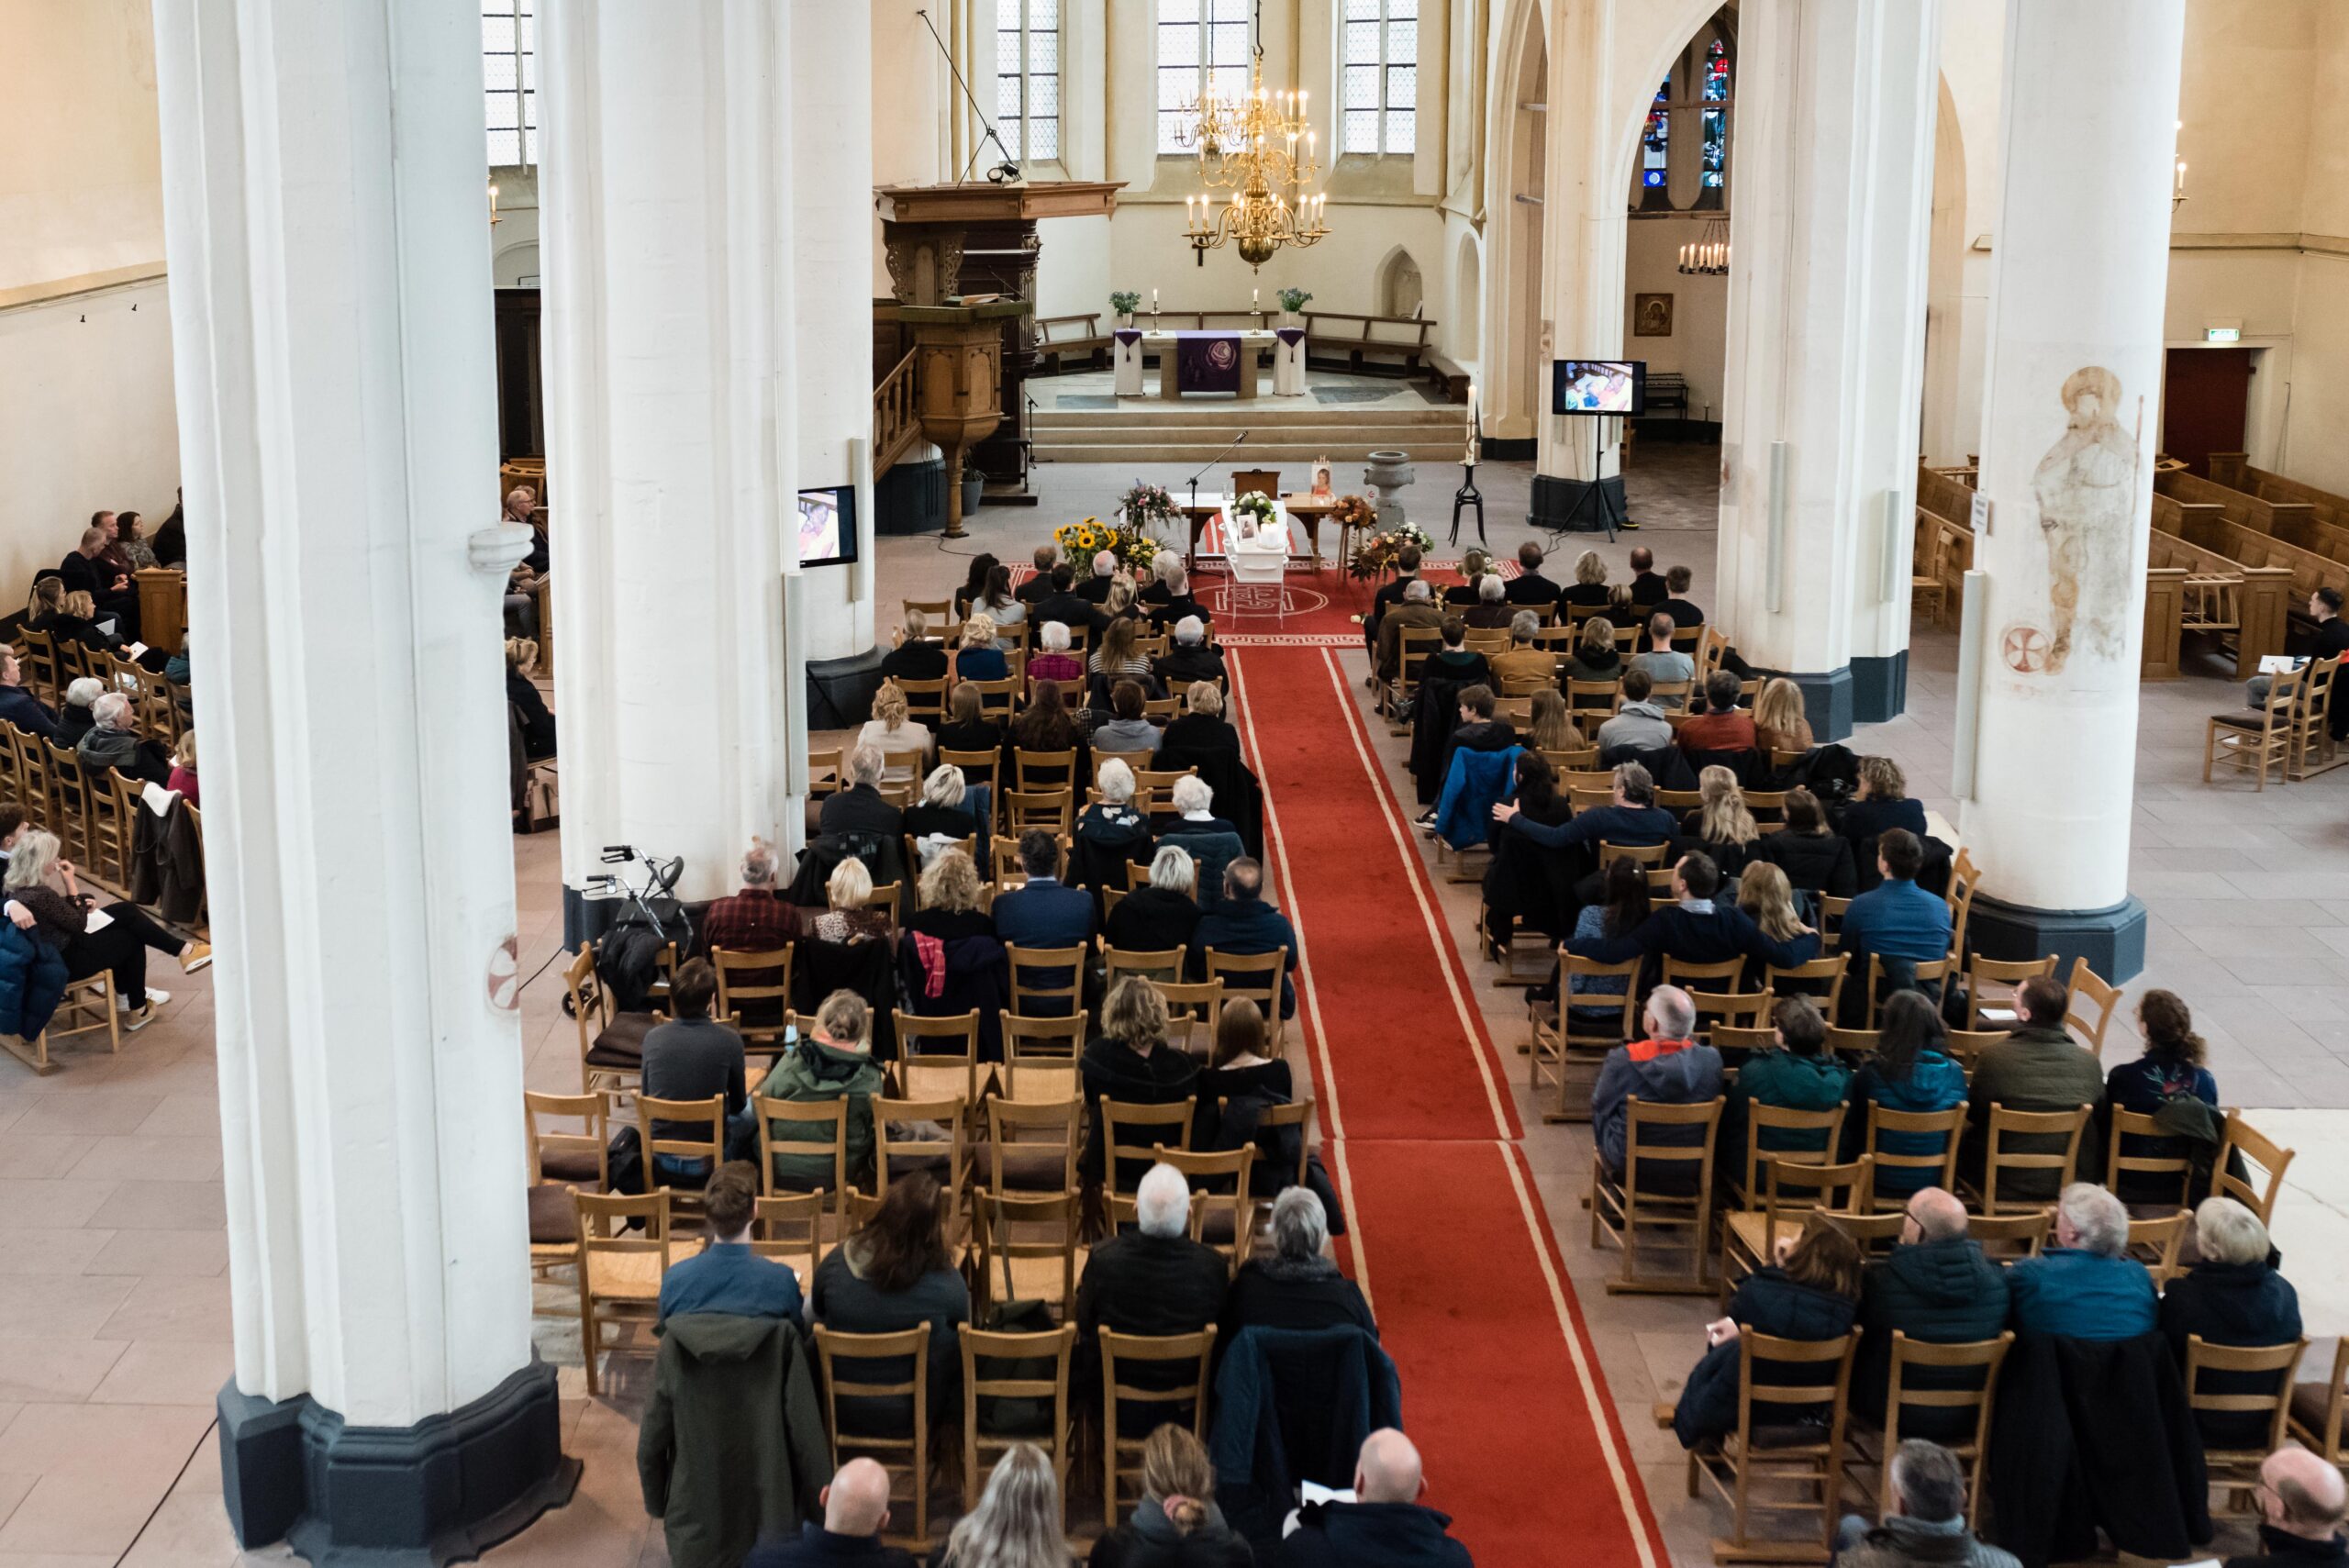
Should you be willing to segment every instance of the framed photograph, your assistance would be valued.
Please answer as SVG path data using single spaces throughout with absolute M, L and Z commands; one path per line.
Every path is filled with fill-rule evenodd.
M 1310 494 L 1318 498 L 1331 495 L 1332 473 L 1331 465 L 1326 458 L 1316 460 L 1311 468 Z
M 1642 337 L 1670 337 L 1673 331 L 1674 295 L 1667 293 L 1642 293 L 1635 295 L 1633 335 Z

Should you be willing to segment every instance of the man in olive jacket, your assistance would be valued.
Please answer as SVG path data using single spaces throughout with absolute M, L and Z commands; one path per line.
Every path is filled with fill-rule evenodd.
M 1967 1173 L 1979 1181 L 1987 1163 L 1988 1122 L 1993 1104 L 2013 1112 L 2058 1113 L 2098 1103 L 2104 1095 L 2104 1069 L 2097 1057 L 2072 1039 L 2063 1024 L 2070 1001 L 2067 988 L 2049 975 L 2024 981 L 2015 993 L 2020 1021 L 2006 1040 L 1985 1048 L 1969 1076 L 1969 1129 L 1961 1157 Z M 2051 1170 L 2019 1170 L 2001 1173 L 1998 1197 L 2054 1200 L 2063 1183 L 2061 1173 Z M 2059 1135 L 2009 1135 L 2004 1146 L 2009 1153 L 2062 1155 L 2066 1140 Z M 2101 1150 L 2092 1129 L 2082 1133 L 2074 1179 L 2094 1182 L 2102 1170 Z
M 807 1353 L 798 1325 L 787 1318 L 693 1312 L 670 1318 L 655 1330 L 661 1336 L 652 1395 L 640 1429 L 638 1462 L 646 1512 L 662 1519 L 673 1568 L 737 1568 L 761 1539 L 797 1534 L 802 1521 L 818 1516 L 820 1493 L 829 1477 L 829 1456 Z

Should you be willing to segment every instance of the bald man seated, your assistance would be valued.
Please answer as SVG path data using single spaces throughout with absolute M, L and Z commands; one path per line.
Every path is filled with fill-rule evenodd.
M 1936 1343 L 1966 1343 L 1996 1339 L 2007 1324 L 2010 1303 L 2005 1270 L 1986 1257 L 1979 1243 L 1968 1238 L 1968 1214 L 1958 1198 L 1940 1187 L 1925 1187 L 1911 1195 L 1906 1207 L 1900 1247 L 1865 1270 L 1858 1318 L 1864 1333 L 1852 1384 L 1854 1408 L 1882 1410 L 1888 1386 L 1891 1338 L 1896 1329 L 1914 1340 Z M 1972 1434 L 1972 1411 L 1918 1407 L 1904 1414 L 1904 1432 L 1941 1442 L 1962 1441 Z M 1913 1385 L 1966 1387 L 1965 1372 L 1911 1369 L 1903 1380 Z
M 863 1568 L 914 1568 L 915 1559 L 903 1550 L 885 1545 L 880 1538 L 890 1520 L 890 1484 L 887 1472 L 877 1461 L 858 1457 L 842 1465 L 820 1495 L 825 1512 L 821 1523 L 807 1521 L 796 1538 L 782 1538 L 761 1543 L 745 1561 L 744 1568 L 813 1568 L 817 1565 L 861 1564 Z
M 1280 1568 L 1470 1568 L 1474 1562 L 1465 1546 L 1448 1536 L 1449 1517 L 1418 1503 L 1425 1489 L 1419 1453 L 1401 1430 L 1384 1429 L 1371 1433 L 1361 1448 L 1353 1482 L 1354 1502 L 1308 1504 L 1299 1510 L 1273 1562 Z
M 2263 1516 L 2258 1529 L 2264 1554 L 2228 1558 L 2224 1568 L 2277 1568 L 2280 1565 L 2342 1563 L 2349 1552 L 2341 1534 L 2349 1500 L 2341 1473 L 2311 1451 L 2289 1446 L 2270 1454 L 2261 1466 L 2259 1485 L 2255 1494 Z

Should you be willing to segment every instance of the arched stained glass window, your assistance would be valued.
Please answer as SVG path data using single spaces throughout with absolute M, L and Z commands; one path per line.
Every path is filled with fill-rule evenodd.
M 1725 184 L 1728 152 L 1728 134 L 1731 102 L 1731 71 L 1727 50 L 1718 36 L 1708 46 L 1701 84 L 1701 161 L 1700 186 L 1717 190 Z
M 1658 89 L 1647 118 L 1642 139 L 1642 183 L 1643 187 L 1660 189 L 1666 185 L 1668 177 L 1670 125 L 1669 120 L 1670 83 L 1668 77 Z

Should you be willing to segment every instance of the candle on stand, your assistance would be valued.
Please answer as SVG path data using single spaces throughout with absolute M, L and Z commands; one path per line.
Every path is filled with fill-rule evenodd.
M 1159 311 L 1159 291 L 1157 287 L 1153 286 L 1152 293 L 1152 314 L 1156 315 Z
M 1252 288 L 1252 310 L 1261 310 L 1260 290 Z

